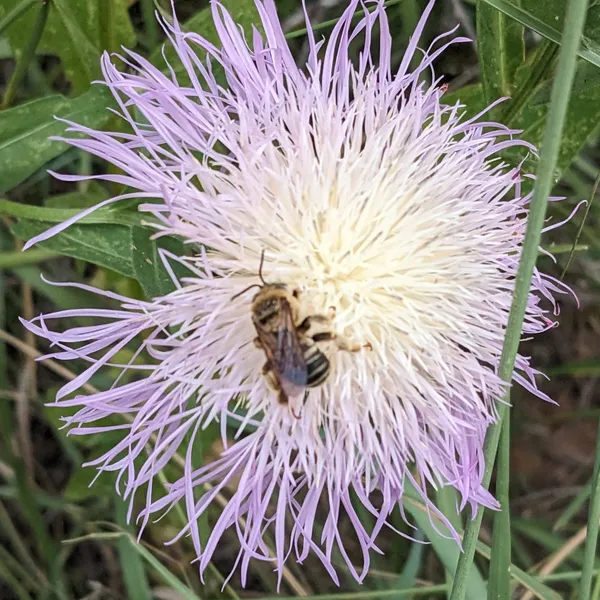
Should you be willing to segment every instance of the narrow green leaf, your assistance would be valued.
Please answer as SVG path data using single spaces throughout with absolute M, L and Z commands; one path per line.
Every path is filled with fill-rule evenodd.
M 160 257 L 159 252 L 160 248 L 167 250 L 177 256 L 183 256 L 185 252 L 184 244 L 178 240 L 166 237 L 155 239 L 151 239 L 153 232 L 139 227 L 132 227 L 131 232 L 132 262 L 136 278 L 142 287 L 147 298 L 156 298 L 167 294 L 175 289 L 173 282 Z
M 176 577 L 159 561 L 142 545 L 137 543 L 129 534 L 123 532 L 119 533 L 105 532 L 107 533 L 95 533 L 65 540 L 65 543 L 73 544 L 88 540 L 101 540 L 114 541 L 123 538 L 129 541 L 127 551 L 136 553 L 144 559 L 152 568 L 155 572 L 155 574 L 174 590 L 179 593 L 184 600 L 199 600 L 198 596 L 188 587 L 186 586 Z
M 148 584 L 145 570 L 139 553 L 131 551 L 131 538 L 125 536 L 121 536 L 118 541 L 118 553 L 126 591 L 126 595 L 129 600 L 147 600 L 153 596 Z M 116 522 L 123 529 L 131 534 L 131 528 L 127 522 L 127 503 L 118 497 L 115 500 L 115 510 Z
M 89 127 L 100 128 L 106 123 L 111 114 L 106 108 L 112 104 L 112 96 L 104 86 L 95 86 L 88 92 L 73 101 L 60 96 L 42 98 L 8 110 L 0 112 L 0 163 L 3 167 L 0 171 L 0 194 L 11 189 L 35 172 L 46 163 L 68 149 L 67 144 L 49 140 L 49 137 L 63 134 L 66 128 L 65 124 L 56 120 L 55 116 L 75 121 Z
M 570 502 L 560 516 L 555 522 L 553 527 L 553 531 L 556 532 L 560 531 L 565 528 L 588 500 L 591 494 L 592 486 L 592 481 L 589 481 Z M 600 363 L 598 366 L 598 372 L 600 372 Z
M 16 94 L 17 90 L 24 78 L 34 57 L 46 24 L 51 4 L 49 0 L 44 0 L 38 10 L 36 16 L 33 26 L 27 37 L 27 41 L 23 51 L 19 58 L 15 69 L 5 90 L 0 109 L 4 110 L 10 106 Z
M 400 574 L 393 587 L 400 590 L 414 587 L 418 575 L 422 567 L 424 552 L 427 546 L 421 542 L 426 539 L 423 533 L 420 529 L 415 535 L 417 542 L 412 543 Z
M 549 194 L 552 186 L 575 68 L 578 50 L 589 0 L 569 0 L 562 44 L 559 57 L 557 74 L 553 87 L 547 125 L 541 150 L 541 156 L 533 193 L 524 241 L 516 279 L 514 295 L 509 317 L 499 368 L 499 375 L 506 381 L 511 381 L 519 343 L 543 226 Z M 475 518 L 468 523 L 463 540 L 464 551 L 459 560 L 450 600 L 464 600 L 467 590 L 468 579 L 484 510 L 479 509 Z M 499 405 L 499 421 L 489 428 L 484 449 L 485 470 L 482 483 L 485 487 L 489 486 L 493 465 L 503 421 L 507 412 L 508 403 Z
M 71 46 L 71 56 L 78 62 L 72 67 L 70 77 L 77 89 L 84 89 L 94 79 L 100 76 L 100 48 L 88 34 L 82 23 L 77 20 L 73 5 L 69 0 L 52 0 L 59 17 L 60 23 L 64 31 L 63 44 Z M 80 0 L 80 4 L 84 6 L 90 3 Z M 65 63 L 65 69 L 68 74 L 70 69 Z M 90 14 L 88 18 L 92 18 Z
M 146 561 L 152 568 L 158 577 L 159 577 L 174 590 L 178 592 L 184 600 L 198 600 L 198 596 L 189 588 L 185 585 L 176 577 L 158 560 L 144 547 L 133 540 L 131 536 L 125 535 L 121 538 L 127 540 L 128 550 L 124 546 L 124 551 L 134 551 Z
M 0 199 L 0 212 L 13 217 L 35 221 L 42 221 L 49 224 L 61 223 L 81 213 L 80 209 L 55 208 L 27 205 Z M 119 211 L 107 207 L 98 209 L 77 222 L 77 224 L 115 224 L 131 226 L 141 226 L 142 221 L 142 217 L 141 213 L 130 211 Z M 87 194 L 76 194 L 82 197 L 87 200 Z
M 454 573 L 461 553 L 456 541 L 450 537 L 445 527 L 440 523 L 436 523 L 436 527 L 433 526 L 430 516 L 421 506 L 408 501 L 405 505 L 406 509 L 410 511 L 417 525 L 431 543 L 434 550 L 446 569 L 451 573 Z M 468 577 L 466 584 L 466 597 L 470 600 L 483 600 L 487 595 L 487 585 L 477 568 L 473 567 Z
M 516 72 L 525 59 L 524 29 L 517 21 L 480 0 L 477 6 L 477 46 L 479 58 L 479 68 L 486 100 L 488 104 L 501 97 L 511 96 Z
M 512 563 L 508 571 L 510 576 L 516 581 L 522 584 L 536 596 L 542 600 L 560 600 L 560 595 L 540 581 L 537 577 L 531 575 L 525 572 Z M 492 549 L 481 542 L 477 542 L 476 549 L 478 553 L 489 560 L 492 554 Z
M 21 266 L 39 263 L 56 257 L 58 254 L 47 250 L 39 249 L 35 249 L 24 252 L 19 251 L 9 252 L 0 252 L 0 269 L 10 269 Z
M 6 584 L 15 595 L 18 600 L 33 600 L 32 597 L 25 588 L 18 580 L 5 563 L 0 561 L 0 581 L 6 582 Z
M 542 583 L 535 577 L 518 568 L 514 565 L 510 565 L 509 574 L 537 597 L 541 600 L 562 600 L 561 595 Z M 510 599 L 510 594 L 505 597 Z
M 587 88 L 572 94 L 566 115 L 554 176 L 555 181 L 560 175 L 571 163 L 588 138 L 595 130 L 600 119 L 600 80 L 593 79 Z M 545 94 L 545 90 L 550 89 L 551 83 L 547 81 L 537 88 L 523 101 L 520 113 L 509 118 L 507 125 L 524 130 L 520 136 L 540 148 L 542 144 L 544 130 L 548 117 L 549 103 L 540 102 L 538 94 Z M 505 157 L 511 157 L 511 163 L 515 164 L 524 158 L 528 158 L 524 165 L 524 169 L 534 169 L 537 161 L 536 157 L 521 150 L 511 151 L 505 153 Z
M 136 277 L 132 262 L 132 256 L 130 227 L 122 225 L 83 225 L 75 224 L 53 237 L 40 243 L 39 247 L 65 255 L 84 260 L 96 265 L 110 269 L 128 277 Z M 23 219 L 13 226 L 12 230 L 20 239 L 28 240 L 50 228 L 51 224 L 43 221 L 31 221 Z
M 579 595 L 580 600 L 587 600 L 590 596 L 592 581 L 592 573 L 596 556 L 596 548 L 597 544 L 600 519 L 600 423 L 598 429 L 596 447 L 596 454 L 592 479 L 592 486 L 588 516 L 587 534 L 585 542 L 584 559 Z
M 509 496 L 510 452 L 510 414 L 507 414 L 501 431 L 496 480 L 496 498 L 500 504 L 501 509 L 494 514 L 491 558 L 488 587 L 488 600 L 509 600 L 511 592 L 510 585 L 509 569 L 511 562 L 511 526 Z
M 365 590 L 358 592 L 325 594 L 308 596 L 306 600 L 381 600 L 385 598 L 389 598 L 393 600 L 400 598 L 414 598 L 424 596 L 427 598 L 432 598 L 438 595 L 444 595 L 448 587 L 444 584 L 440 585 L 426 586 L 400 590 L 396 589 L 392 590 Z M 269 596 L 267 597 L 262 597 L 261 600 L 297 600 L 298 596 L 285 597 L 277 596 Z
M 34 5 L 39 3 L 39 0 L 21 0 L 11 11 L 7 13 L 5 17 L 0 21 L 0 37 L 4 32 L 7 28 L 15 21 L 20 17 L 28 12 Z
M 548 10 L 548 2 L 537 2 L 537 0 L 531 0 L 526 9 L 522 8 L 514 2 L 507 0 L 483 0 L 489 5 L 501 11 L 521 24 L 547 39 L 556 43 L 561 43 L 560 17 L 564 14 L 562 10 Z M 582 36 L 581 45 L 576 52 L 578 56 L 595 65 L 600 67 L 600 50 L 597 43 L 590 37 Z M 531 11 L 531 7 L 535 7 L 535 1 L 540 9 L 540 13 Z M 564 0 L 559 0 L 564 8 Z
M 105 47 L 105 30 L 101 27 L 102 13 L 105 7 L 105 0 L 52 0 L 53 7 L 38 50 L 42 53 L 58 55 L 64 67 L 66 76 L 73 85 L 75 94 L 79 94 L 87 90 L 91 81 L 100 75 L 100 57 L 103 50 L 110 49 Z M 128 6 L 126 0 L 111 0 L 113 4 L 113 17 L 112 21 L 114 29 L 113 42 L 118 48 L 122 45 L 132 48 L 135 44 L 135 33 L 128 14 Z M 23 51 L 24 41 L 33 24 L 29 13 L 7 30 L 7 36 L 17 59 Z M 0 0 L 0 18 L 6 15 L 18 4 L 20 0 Z

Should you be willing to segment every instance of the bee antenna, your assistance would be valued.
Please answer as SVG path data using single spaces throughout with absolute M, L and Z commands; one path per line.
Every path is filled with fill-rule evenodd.
M 240 296 L 244 294 L 251 289 L 255 287 L 262 287 L 261 285 L 257 284 L 252 284 L 240 292 L 231 297 L 230 301 L 231 300 L 233 300 Z
M 266 281 L 265 281 L 263 276 L 262 273 L 263 263 L 264 265 L 265 250 L 263 249 L 261 253 L 261 257 L 258 274 L 261 281 L 263 285 L 267 285 Z

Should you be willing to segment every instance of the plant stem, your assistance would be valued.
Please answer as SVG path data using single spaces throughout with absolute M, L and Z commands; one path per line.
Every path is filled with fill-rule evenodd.
M 553 83 L 551 99 L 543 142 L 541 146 L 540 160 L 530 208 L 521 257 L 519 264 L 499 369 L 499 376 L 507 382 L 511 381 L 516 358 L 534 270 L 550 192 L 553 184 L 553 178 L 574 75 L 579 46 L 589 0 L 569 0 L 566 12 L 564 30 L 558 62 L 557 74 Z M 468 575 L 473 559 L 483 513 L 481 507 L 473 520 L 468 523 L 463 540 L 464 551 L 459 560 L 449 600 L 464 600 Z M 484 449 L 485 470 L 481 485 L 488 488 L 490 481 L 501 429 L 508 410 L 509 392 L 506 393 L 506 403 L 500 403 L 498 411 L 498 422 L 491 426 L 486 437 Z
M 592 575 L 596 554 L 600 514 L 600 424 L 599 422 L 596 446 L 596 454 L 592 482 L 592 489 L 588 514 L 588 519 L 587 534 L 585 543 L 584 558 L 581 580 L 579 595 L 580 600 L 587 600 L 590 596 L 592 580 Z

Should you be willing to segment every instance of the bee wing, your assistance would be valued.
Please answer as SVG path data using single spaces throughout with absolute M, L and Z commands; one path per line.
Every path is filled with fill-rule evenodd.
M 282 321 L 278 330 L 277 339 L 277 344 L 275 354 L 275 359 L 281 378 L 282 389 L 290 396 L 298 396 L 303 392 L 308 379 L 306 363 L 294 322 L 292 313 L 289 305 L 285 304 L 282 313 Z

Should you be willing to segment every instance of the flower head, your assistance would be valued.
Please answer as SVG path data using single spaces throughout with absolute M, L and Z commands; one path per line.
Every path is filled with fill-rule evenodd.
M 466 40 L 442 35 L 423 54 L 416 70 L 407 70 L 433 2 L 428 5 L 399 67 L 392 70 L 390 33 L 382 1 L 374 2 L 357 23 L 352 18 L 361 3 L 352 0 L 326 42 L 318 41 L 308 26 L 309 57 L 305 68 L 297 67 L 284 37 L 272 0 L 256 0 L 264 34 L 254 30 L 248 42 L 221 4 L 211 4 L 221 48 L 173 23 L 166 30 L 191 83 L 185 86 L 130 51 L 123 58 L 129 70 L 119 72 L 106 54 L 102 63 L 104 77 L 133 133 L 102 133 L 70 122 L 70 130 L 87 135 L 67 142 L 112 162 L 122 173 L 100 177 L 131 187 L 138 198 L 156 200 L 139 205 L 139 210 L 153 217 L 159 235 L 178 235 L 194 248 L 193 257 L 162 256 L 167 266 L 177 260 L 190 271 L 170 294 L 143 302 L 99 291 L 120 303 L 120 309 L 66 311 L 38 317 L 25 326 L 58 347 L 54 359 L 86 359 L 91 366 L 57 394 L 57 405 L 82 407 L 68 422 L 76 435 L 97 432 L 103 418 L 116 414 L 133 415 L 121 443 L 91 465 L 119 473 L 118 486 L 127 499 L 156 476 L 186 439 L 184 472 L 159 501 L 148 501 L 142 521 L 185 499 L 189 523 L 180 535 L 191 533 L 203 571 L 226 528 L 237 528 L 240 542 L 238 561 L 244 579 L 251 558 L 272 561 L 279 574 L 290 554 L 301 562 L 312 550 L 336 579 L 330 558 L 336 545 L 357 578 L 363 578 L 378 534 L 410 484 L 427 500 L 427 486 L 451 485 L 460 492 L 463 505 L 497 507 L 495 500 L 482 486 L 484 435 L 507 388 L 497 374 L 530 196 L 521 194 L 522 173 L 499 159 L 501 149 L 527 144 L 501 124 L 463 117 L 463 105 L 445 105 L 439 79 L 427 84 L 421 76 L 448 45 Z M 277 348 L 253 344 L 259 327 L 252 318 L 252 293 L 245 287 L 281 283 L 297 292 L 298 314 L 288 318 L 286 328 L 309 338 L 330 362 L 329 373 L 320 386 L 307 387 L 280 403 L 270 371 L 285 379 Z M 65 399 L 134 340 L 149 357 L 146 365 L 122 365 L 123 370 L 138 369 L 141 376 L 105 391 Z M 557 312 L 552 295 L 563 290 L 548 277 L 536 272 L 523 332 L 534 335 L 551 326 L 544 303 Z M 199 431 L 218 420 L 226 448 L 216 461 L 192 471 L 190 450 Z M 232 482 L 237 482 L 204 545 L 196 525 L 200 516 Z M 337 526 L 344 512 L 364 553 L 363 569 L 355 571 Z M 528 358 L 519 355 L 514 380 L 541 398 Z M 101 318 L 101 324 L 55 332 L 49 322 L 81 315 Z M 298 326 L 305 317 L 332 313 L 332 321 L 305 331 Z M 348 58 L 349 43 L 362 35 L 365 43 L 356 66 Z M 359 519 L 352 495 L 375 517 L 370 531 Z M 213 72 L 215 66 L 225 71 L 227 86 L 221 86 Z M 44 239 L 71 224 L 72 220 L 33 240 Z M 326 514 L 323 530 L 316 532 L 317 514 Z M 206 63 L 197 56 L 199 48 L 209 54 Z M 360 350 L 352 353 L 335 339 Z M 275 547 L 264 541 L 268 531 Z

